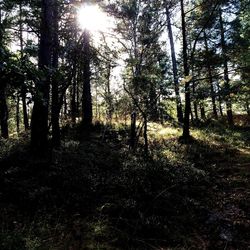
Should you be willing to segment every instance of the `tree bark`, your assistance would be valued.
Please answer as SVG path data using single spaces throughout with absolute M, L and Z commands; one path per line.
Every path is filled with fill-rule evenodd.
M 1 73 L 0 78 L 1 81 L 0 86 L 0 120 L 1 132 L 1 136 L 6 139 L 9 137 L 8 126 L 8 108 L 6 98 L 6 90 L 7 86 L 3 78 L 2 72 L 0 72 Z M 3 43 L 3 39 L 2 20 L 2 11 L 0 7 L 0 53 L 2 53 L 1 48 L 2 50 Z
M 1 83 L 0 86 L 0 118 L 1 132 L 1 136 L 6 139 L 9 137 L 8 124 L 8 108 L 6 98 L 6 84 Z
M 221 94 L 220 95 L 221 88 L 218 81 L 217 80 L 216 85 L 218 89 L 218 96 L 219 108 L 220 116 L 223 117 L 222 101 Z
M 21 89 L 21 98 L 22 102 L 23 118 L 23 122 L 25 130 L 26 132 L 29 128 L 29 123 L 28 114 L 26 102 L 26 88 L 23 86 Z
M 93 117 L 92 110 L 92 100 L 91 93 L 90 78 L 91 74 L 90 69 L 90 36 L 89 32 L 85 29 L 83 36 L 83 57 L 84 55 L 83 64 L 83 87 L 82 106 L 83 125 L 87 128 L 89 128 L 92 124 L 92 115 Z
M 208 57 L 209 53 L 207 37 L 205 30 L 204 33 L 204 40 L 206 52 L 206 57 L 207 57 L 206 61 L 208 73 L 209 80 L 210 86 L 210 92 L 212 101 L 213 113 L 214 118 L 217 120 L 218 118 L 216 103 L 216 98 L 213 83 L 213 79 L 211 66 Z
M 16 100 L 16 129 L 18 136 L 20 132 L 20 106 L 19 108 L 20 100 L 19 93 L 17 93 Z
M 77 88 L 76 90 L 77 86 L 77 80 L 76 69 L 76 65 L 74 65 L 73 70 L 73 82 L 71 90 L 71 118 L 72 124 L 75 124 L 76 123 L 77 109 L 76 96 Z
M 52 67 L 54 72 L 52 80 L 52 114 L 51 118 L 52 126 L 52 143 L 54 147 L 59 147 L 60 145 L 60 127 L 59 123 L 60 115 L 60 111 L 61 107 L 59 103 L 59 97 L 58 80 L 57 73 L 56 75 L 58 68 L 59 47 L 58 30 L 58 17 L 59 19 L 58 12 L 58 4 L 57 0 L 53 0 L 53 21 L 52 26 L 53 24 L 52 31 L 53 46 L 52 61 Z
M 179 89 L 178 72 L 177 67 L 177 63 L 176 59 L 174 42 L 172 28 L 170 15 L 168 6 L 166 6 L 166 12 L 167 22 L 168 32 L 170 43 L 171 54 L 172 64 L 172 68 L 174 80 L 174 84 L 175 90 L 176 100 L 177 114 L 178 122 L 183 123 L 183 113 L 181 99 Z
M 23 122 L 25 131 L 27 131 L 29 128 L 29 123 L 27 111 L 26 98 L 26 91 L 25 80 L 24 78 L 21 84 L 21 97 L 23 113 Z M 22 3 L 20 3 L 19 6 L 19 33 L 20 45 L 21 63 L 22 65 L 24 62 L 24 57 L 23 52 L 24 48 L 23 43 L 23 22 L 22 18 L 23 16 Z
M 50 0 L 42 0 L 41 28 L 40 40 L 38 62 L 38 66 L 40 71 L 42 72 L 43 76 L 36 84 L 36 93 L 34 99 L 34 105 L 32 114 L 31 133 L 31 141 L 32 149 L 37 152 L 41 151 L 43 152 L 47 150 L 48 144 L 48 115 L 49 99 L 50 77 L 48 70 L 51 66 L 51 56 L 52 38 L 51 25 L 53 22 L 53 18 L 52 5 Z
M 184 4 L 183 0 L 181 0 L 181 12 L 182 26 L 183 46 L 183 60 L 185 81 L 185 112 L 183 128 L 183 138 L 184 140 L 188 140 L 190 137 L 190 111 L 191 107 L 190 102 L 190 80 L 188 79 L 189 73 L 188 59 L 187 50 L 186 28 L 185 15 L 184 8 Z
M 224 68 L 224 75 L 225 93 L 226 91 L 225 96 L 227 112 L 227 117 L 229 126 L 233 126 L 234 125 L 232 109 L 232 104 L 230 94 L 230 83 L 228 69 L 228 62 L 226 45 L 225 40 L 225 34 L 223 22 L 222 13 L 221 8 L 219 11 L 220 28 L 221 34 L 221 43 L 223 60 Z
M 192 86 L 193 94 L 192 92 L 193 96 L 192 95 L 193 99 L 193 105 L 194 109 L 195 119 L 197 121 L 199 120 L 198 111 L 198 107 L 196 93 L 195 82 L 192 82 Z
M 135 149 L 136 141 L 136 112 L 133 112 L 131 115 L 131 125 L 130 140 L 130 147 L 131 149 Z
M 107 72 L 107 79 L 106 77 L 107 85 L 106 93 L 107 99 L 107 119 L 109 124 L 113 123 L 112 122 L 113 112 L 113 103 L 110 84 L 111 71 L 112 67 L 111 68 L 111 63 L 108 63 Z

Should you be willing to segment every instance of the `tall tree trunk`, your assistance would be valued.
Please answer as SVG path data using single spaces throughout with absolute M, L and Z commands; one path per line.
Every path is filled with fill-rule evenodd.
M 189 73 L 188 59 L 187 50 L 186 28 L 185 15 L 184 8 L 184 4 L 183 0 L 181 0 L 181 12 L 182 26 L 183 46 L 183 61 L 184 69 L 185 85 L 185 112 L 183 128 L 183 139 L 186 140 L 190 138 L 190 111 L 191 107 L 190 102 L 190 80 L 188 79 Z
M 1 136 L 6 139 L 9 137 L 8 128 L 8 108 L 6 98 L 6 88 L 7 86 L 4 79 L 2 74 L 0 76 L 0 82 L 1 80 L 0 87 L 0 120 L 1 132 Z M 3 37 L 2 16 L 2 12 L 1 7 L 3 6 L 0 6 L 0 53 L 2 53 L 3 41 Z M 0 56 L 2 56 L 1 54 Z M 1 73 L 3 72 L 0 72 Z
M 6 84 L 1 83 L 0 86 L 0 118 L 1 132 L 1 136 L 6 139 L 9 137 L 8 124 L 8 108 L 6 98 Z
M 75 72 L 72 74 L 74 74 L 72 87 L 71 90 L 71 120 L 74 125 L 76 122 L 76 107 L 77 109 L 76 104 L 76 89 L 77 85 Z
M 23 122 L 25 130 L 26 132 L 29 128 L 29 123 L 27 111 L 26 98 L 26 93 L 27 93 L 25 84 L 25 80 L 23 77 L 23 80 L 21 84 L 21 97 L 23 113 Z M 19 30 L 20 48 L 21 60 L 21 64 L 23 64 L 24 60 L 23 49 L 24 51 L 23 40 L 23 23 L 22 16 L 23 18 L 22 1 L 19 5 Z
M 54 73 L 53 75 L 52 82 L 52 111 L 51 115 L 52 129 L 52 142 L 54 147 L 59 147 L 60 145 L 60 127 L 59 123 L 60 115 L 60 109 L 61 105 L 59 103 L 59 98 L 58 79 L 57 75 L 58 65 L 59 44 L 58 33 L 58 21 L 59 23 L 58 17 L 59 19 L 58 12 L 58 4 L 57 0 L 53 0 L 53 21 L 52 26 L 53 24 L 52 31 L 53 46 L 52 61 L 52 65 Z
M 212 102 L 213 111 L 213 115 L 216 120 L 218 119 L 217 109 L 216 104 L 216 98 L 213 83 L 213 79 L 211 66 L 208 57 L 209 53 L 207 37 L 205 30 L 203 33 L 204 35 L 204 40 L 206 52 L 207 57 L 206 55 L 207 60 L 206 61 L 208 73 L 209 80 L 210 86 L 210 90 Z
M 227 114 L 228 123 L 231 127 L 232 126 L 234 125 L 232 109 L 232 104 L 230 94 L 230 85 L 229 81 L 228 64 L 227 51 L 226 47 L 225 38 L 225 34 L 223 22 L 222 13 L 221 8 L 219 11 L 220 24 L 221 38 L 222 55 L 223 57 L 224 71 L 224 75 L 225 93 L 226 91 L 225 98 L 226 102 Z
M 107 80 L 106 78 L 107 84 L 107 88 L 106 92 L 107 100 L 107 115 L 108 123 L 112 124 L 113 108 L 113 103 L 110 84 L 111 71 L 112 67 L 111 68 L 111 64 L 109 61 L 107 71 Z
M 81 78 L 80 74 L 81 76 L 80 72 L 82 70 L 78 68 L 80 67 L 76 68 L 77 72 L 76 75 L 77 73 L 76 89 L 76 114 L 79 119 L 80 115 L 80 105 L 81 107 L 80 100 L 80 84 L 78 83 L 81 83 Z
M 42 0 L 41 30 L 40 39 L 39 51 L 38 64 L 39 68 L 43 73 L 44 76 L 36 83 L 36 93 L 34 99 L 34 105 L 32 114 L 31 133 L 31 144 L 33 149 L 38 152 L 47 150 L 48 142 L 48 115 L 49 99 L 50 77 L 48 70 L 51 66 L 51 56 L 52 38 L 51 25 L 53 22 L 53 16 L 52 5 L 50 0 Z
M 168 32 L 170 43 L 171 54 L 172 62 L 172 67 L 174 80 L 175 92 L 176 98 L 177 114 L 178 122 L 183 123 L 183 113 L 181 99 L 179 91 L 178 73 L 177 68 L 177 63 L 176 59 L 174 42 L 172 28 L 171 24 L 171 20 L 168 6 L 166 6 L 166 12 L 167 22 Z
M 85 127 L 89 128 L 92 124 L 92 115 L 93 117 L 92 110 L 92 100 L 91 93 L 90 78 L 91 74 L 90 69 L 90 36 L 89 32 L 85 29 L 83 36 L 83 86 L 82 106 L 83 123 Z

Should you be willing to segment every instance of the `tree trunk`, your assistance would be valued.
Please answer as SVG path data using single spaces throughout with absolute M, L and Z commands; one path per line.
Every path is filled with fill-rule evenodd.
M 219 108 L 220 116 L 223 117 L 222 101 L 222 100 L 220 92 L 221 90 L 218 80 L 216 83 L 218 90 L 218 96 Z
M 110 84 L 111 70 L 111 64 L 109 63 L 107 71 L 107 88 L 106 92 L 107 100 L 107 119 L 109 124 L 113 123 L 112 122 L 113 110 L 113 102 L 111 92 Z
M 202 102 L 201 100 L 200 105 L 201 119 L 204 120 L 206 120 L 206 117 L 204 105 L 203 100 Z
M 22 102 L 23 116 L 23 122 L 25 130 L 26 132 L 29 128 L 29 122 L 27 109 L 26 100 L 26 90 L 24 86 L 21 89 L 21 98 Z
M 74 77 L 73 82 L 73 83 L 71 91 L 71 120 L 74 125 L 76 122 L 76 80 Z
M 181 99 L 179 91 L 178 73 L 177 68 L 177 63 L 176 59 L 174 42 L 172 29 L 170 15 L 168 6 L 166 6 L 166 12 L 167 22 L 168 32 L 170 43 L 171 53 L 172 63 L 172 67 L 174 80 L 175 92 L 176 98 L 177 114 L 178 122 L 183 123 L 183 113 Z
M 135 149 L 136 141 L 136 112 L 133 112 L 131 115 L 131 125 L 130 140 L 130 147 L 131 149 Z
M 193 125 L 194 121 L 194 116 L 191 105 L 190 107 L 190 112 L 191 122 Z
M 68 110 L 67 95 L 67 91 L 66 91 L 63 98 L 63 111 L 64 119 L 67 120 L 68 116 Z
M 73 82 L 71 90 L 71 120 L 74 125 L 76 122 L 77 109 L 76 104 L 76 91 L 77 85 L 76 72 L 76 68 L 74 65 L 73 72 Z
M 32 114 L 31 133 L 31 141 L 32 149 L 37 152 L 41 151 L 43 152 L 47 150 L 48 142 L 48 115 L 49 99 L 50 77 L 48 70 L 51 66 L 51 52 L 52 38 L 51 25 L 53 22 L 53 18 L 52 5 L 50 0 L 42 0 L 41 30 L 40 39 L 39 51 L 38 62 L 39 69 L 43 72 L 43 76 L 36 84 L 36 93 L 34 99 L 34 105 Z
M 87 128 L 89 128 L 92 124 L 92 100 L 91 93 L 90 78 L 91 74 L 90 69 L 90 36 L 89 32 L 85 29 L 83 36 L 83 57 L 84 55 L 83 64 L 83 90 L 82 103 L 82 107 L 83 125 Z
M 27 111 L 26 98 L 26 93 L 25 78 L 23 78 L 23 80 L 21 84 L 21 97 L 23 113 L 23 122 L 25 131 L 27 131 L 29 128 L 29 123 Z M 21 62 L 22 66 L 24 62 L 23 47 L 23 22 L 22 18 L 23 16 L 22 3 L 20 3 L 19 6 L 19 32 L 20 46 Z
M 8 124 L 8 108 L 6 98 L 6 84 L 1 83 L 0 86 L 0 116 L 1 132 L 1 136 L 6 139 L 9 137 Z
M 192 92 L 193 96 L 193 105 L 194 109 L 195 119 L 197 121 L 199 120 L 198 113 L 198 108 L 197 101 L 196 92 L 195 83 L 193 80 L 192 85 L 193 94 Z
M 186 29 L 185 14 L 184 9 L 184 5 L 183 0 L 181 0 L 181 12 L 182 26 L 183 46 L 183 54 L 184 74 L 186 80 L 185 83 L 185 112 L 183 128 L 183 138 L 184 140 L 188 140 L 190 137 L 190 111 L 191 107 L 190 102 L 190 80 L 186 78 L 188 78 L 189 74 L 188 60 L 187 49 Z
M 59 123 L 60 115 L 59 92 L 58 85 L 58 78 L 56 74 L 58 69 L 58 53 L 59 48 L 58 31 L 58 5 L 57 0 L 53 0 L 53 21 L 52 26 L 53 24 L 52 31 L 53 46 L 52 61 L 52 67 L 54 72 L 52 80 L 52 111 L 51 115 L 52 129 L 52 143 L 54 147 L 59 147 L 60 145 L 60 127 Z
M 16 129 L 18 136 L 20 132 L 20 106 L 19 108 L 20 100 L 19 93 L 17 93 L 16 100 Z
M 210 90 L 212 102 L 213 111 L 213 115 L 216 120 L 218 119 L 217 109 L 216 104 L 216 98 L 213 83 L 213 79 L 211 66 L 208 58 L 209 54 L 208 44 L 206 32 L 204 30 L 204 40 L 207 58 L 206 62 L 207 66 L 209 80 L 210 86 Z
M 230 85 L 229 80 L 228 65 L 227 52 L 225 40 L 224 28 L 222 14 L 221 8 L 219 11 L 220 19 L 221 40 L 222 54 L 223 58 L 224 70 L 224 74 L 225 92 L 226 92 L 225 96 L 227 112 L 227 117 L 229 126 L 233 126 L 234 125 L 232 109 L 232 104 L 230 94 Z
M 144 152 L 146 157 L 148 157 L 149 150 L 148 143 L 147 127 L 147 118 L 145 115 L 144 120 L 144 131 L 143 135 L 144 139 Z
M 0 82 L 1 80 L 0 87 L 0 120 L 1 132 L 1 136 L 6 139 L 9 137 L 8 128 L 8 108 L 6 98 L 6 83 L 3 82 L 4 80 L 2 75 L 0 75 Z M 2 50 L 3 40 L 2 19 L 2 12 L 0 7 L 0 53 L 2 53 Z

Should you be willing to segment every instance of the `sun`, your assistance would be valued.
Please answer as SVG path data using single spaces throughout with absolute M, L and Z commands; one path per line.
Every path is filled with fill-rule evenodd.
M 104 32 L 105 31 L 108 29 L 109 25 L 109 20 L 107 15 L 96 5 L 88 5 L 87 4 L 80 6 L 77 13 L 77 17 L 78 23 L 81 29 L 85 30 L 86 29 L 91 32 L 100 31 Z

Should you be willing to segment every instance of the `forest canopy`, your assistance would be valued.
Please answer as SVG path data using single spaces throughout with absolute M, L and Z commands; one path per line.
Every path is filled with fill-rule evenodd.
M 46 148 L 50 131 L 55 145 L 60 145 L 60 128 L 71 121 L 72 125 L 81 120 L 87 127 L 99 119 L 107 124 L 115 118 L 121 122 L 127 121 L 133 112 L 137 113 L 138 119 L 143 121 L 144 131 L 149 121 L 163 121 L 167 119 L 178 122 L 183 128 L 183 137 L 186 141 L 190 135 L 190 118 L 193 123 L 226 116 L 229 125 L 234 126 L 234 114 L 249 114 L 249 5 L 248 1 L 144 1 L 59 1 L 1 1 L 1 42 L 1 136 L 8 139 L 9 134 L 17 134 L 31 127 L 31 142 L 35 148 Z

